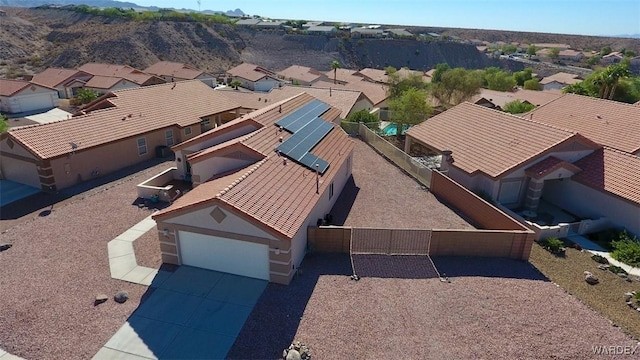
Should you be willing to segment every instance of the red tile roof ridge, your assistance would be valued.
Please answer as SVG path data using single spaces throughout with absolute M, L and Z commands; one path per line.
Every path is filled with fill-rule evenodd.
M 621 150 L 608 146 L 605 145 L 601 147 L 606 150 L 611 151 L 636 159 L 639 157 L 631 153 Z
M 213 197 L 220 199 L 220 197 L 230 190 L 239 183 L 245 179 L 254 172 L 261 166 L 270 158 L 268 157 L 258 162 L 252 167 L 248 169 L 245 173 L 236 180 L 222 190 L 217 194 Z

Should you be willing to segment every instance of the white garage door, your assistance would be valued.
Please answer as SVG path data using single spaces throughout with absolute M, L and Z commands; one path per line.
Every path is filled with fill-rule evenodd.
M 8 157 L 9 156 L 3 156 L 0 162 L 0 171 L 3 177 L 9 180 L 34 187 L 40 189 L 41 185 L 40 182 L 40 178 L 37 171 L 36 164 Z
M 182 264 L 197 267 L 255 278 L 269 280 L 269 254 L 267 245 L 259 244 L 219 237 L 205 235 L 183 231 L 179 231 L 179 241 L 180 253 Z
M 36 94 L 25 96 L 21 96 L 18 98 L 19 102 L 20 111 L 24 112 L 36 110 L 52 108 L 56 106 L 56 105 L 51 93 L 46 93 L 44 94 Z

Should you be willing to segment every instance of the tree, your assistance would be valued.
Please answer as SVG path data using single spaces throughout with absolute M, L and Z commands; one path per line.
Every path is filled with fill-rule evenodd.
M 406 76 L 401 76 L 399 72 L 393 67 L 386 67 L 387 79 L 387 94 L 390 99 L 395 99 L 400 97 L 405 90 L 412 89 L 425 90 L 428 86 L 419 72 L 411 72 Z
M 527 90 L 532 90 L 539 91 L 541 87 L 539 81 L 536 79 L 530 79 L 526 81 L 525 80 L 523 88 Z
M 335 60 L 331 62 L 331 69 L 333 70 L 334 74 L 334 84 L 336 84 L 337 70 L 337 69 L 341 68 L 341 66 L 339 62 Z
M 600 56 L 591 56 L 585 60 L 585 63 L 592 66 L 598 64 L 600 61 Z
M 243 85 L 242 84 L 238 79 L 233 79 L 229 84 L 232 88 L 237 90 L 239 86 Z
M 379 117 L 370 113 L 368 110 L 363 109 L 363 110 L 358 111 L 351 114 L 347 117 L 346 121 L 353 123 L 362 123 L 370 129 L 375 130 L 379 130 L 380 121 Z
M 405 124 L 418 124 L 425 120 L 432 112 L 431 106 L 427 103 L 426 99 L 427 93 L 423 90 L 412 88 L 406 90 L 397 98 L 389 100 L 389 105 L 391 112 L 391 121 L 397 123 L 397 137 L 401 138 L 403 126 Z
M 532 72 L 533 72 L 532 68 L 526 68 L 522 71 L 516 72 L 513 75 L 514 80 L 515 80 L 517 85 L 519 86 L 523 86 L 526 81 L 532 79 Z
M 503 111 L 513 114 L 518 114 L 525 113 L 534 109 L 535 105 L 532 104 L 527 102 L 522 102 L 519 100 L 515 100 L 505 104 L 503 108 Z
M 597 70 L 592 73 L 582 81 L 571 85 L 562 90 L 566 93 L 573 93 L 587 96 L 603 98 L 618 101 L 629 103 L 634 103 L 640 100 L 640 78 L 631 76 L 630 73 L 628 60 L 621 63 L 612 65 L 606 68 Z
M 79 89 L 76 94 L 75 98 L 79 104 L 86 104 L 98 98 L 98 93 L 92 90 L 86 89 Z
M 435 70 L 432 77 L 432 83 L 439 83 L 441 80 L 442 76 L 446 71 L 450 70 L 450 66 L 446 63 L 440 63 L 436 65 Z
M 610 46 L 606 46 L 602 48 L 600 52 L 600 56 L 604 56 L 610 54 L 612 52 L 612 48 Z
M 531 57 L 535 56 L 538 49 L 537 48 L 535 45 L 530 45 L 527 50 L 527 55 L 529 55 Z
M 517 53 L 517 48 L 515 45 L 509 44 L 507 44 L 502 47 L 502 51 L 507 54 Z
M 8 120 L 4 115 L 0 115 L 0 133 L 3 133 L 7 131 L 9 127 L 7 120 Z
M 557 48 L 552 48 L 549 52 L 549 58 L 554 62 L 558 60 L 559 58 L 559 49 Z
M 484 79 L 487 88 L 491 90 L 502 91 L 507 91 L 513 89 L 516 85 L 516 81 L 513 76 L 508 73 L 498 69 L 498 71 L 485 72 Z M 492 68 L 486 69 L 488 70 Z
M 605 99 L 613 99 L 617 87 L 620 79 L 628 77 L 631 75 L 629 68 L 629 61 L 623 61 L 622 63 L 609 66 L 603 71 L 600 74 L 595 80 L 597 85 L 599 85 L 599 89 L 598 96 Z
M 434 98 L 438 100 L 442 106 L 447 107 L 454 106 L 470 99 L 475 95 L 479 94 L 483 80 L 480 72 L 472 70 L 467 70 L 463 68 L 455 68 L 444 73 L 440 82 L 433 85 L 431 92 Z
M 636 56 L 636 52 L 632 50 L 628 50 L 628 49 L 623 52 L 625 57 L 634 57 Z

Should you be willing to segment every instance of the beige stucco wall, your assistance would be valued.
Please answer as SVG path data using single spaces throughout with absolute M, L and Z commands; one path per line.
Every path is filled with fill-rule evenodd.
M 215 156 L 198 162 L 192 163 L 192 172 L 194 183 L 201 183 L 206 181 L 215 175 L 224 173 L 230 171 L 244 168 L 258 161 L 257 159 L 253 159 L 247 156 L 243 156 L 238 152 L 225 156 Z
M 6 179 L 20 183 L 29 185 L 37 188 L 41 187 L 36 165 L 36 158 L 25 149 L 14 141 L 7 137 L 0 142 L 0 179 Z M 10 148 L 6 141 L 12 141 L 14 145 Z
M 112 87 L 108 89 L 94 88 L 90 87 L 86 87 L 84 88 L 89 89 L 95 91 L 100 94 L 104 94 L 113 91 L 140 87 L 141 86 L 137 84 L 126 80 L 124 80 L 117 83 L 117 84 Z
M 50 89 L 35 85 L 32 85 L 13 95 L 12 97 L 0 96 L 0 111 L 10 113 L 18 113 L 22 112 L 48 108 L 58 106 L 59 100 L 59 96 L 57 90 Z M 39 98 L 43 101 L 37 101 L 42 106 L 26 108 L 21 103 L 29 99 L 35 97 Z
M 372 103 L 368 100 L 366 98 L 362 98 L 355 103 L 350 112 L 349 115 L 358 111 L 363 110 L 371 111 L 373 107 Z

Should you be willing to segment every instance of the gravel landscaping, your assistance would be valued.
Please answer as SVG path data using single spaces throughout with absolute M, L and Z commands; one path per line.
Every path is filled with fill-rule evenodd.
M 45 216 L 26 216 L 0 236 L 0 242 L 12 243 L 13 247 L 0 253 L 0 307 L 3 311 L 0 321 L 0 348 L 27 359 L 90 359 L 120 327 L 137 307 L 148 287 L 111 279 L 108 262 L 107 243 L 151 213 L 150 209 L 133 205 L 136 196 L 136 184 L 167 167 L 166 163 L 151 167 L 134 175 L 126 177 L 66 200 L 64 205 L 57 205 Z M 128 291 L 129 299 L 123 304 L 117 304 L 112 297 L 120 290 Z M 104 303 L 94 307 L 94 300 L 98 294 L 106 294 L 109 299 Z
M 469 359 L 474 358 L 497 359 L 532 359 L 551 358 L 582 359 L 595 358 L 592 345 L 636 346 L 636 342 L 596 312 L 546 279 L 528 263 L 502 259 L 460 258 L 433 258 L 440 273 L 446 273 L 452 283 L 442 282 L 438 278 L 418 279 L 363 277 L 358 281 L 350 280 L 350 261 L 348 255 L 313 255 L 305 260 L 302 267 L 304 272 L 287 287 L 269 284 L 229 354 L 232 359 L 260 358 L 276 360 L 293 339 L 308 344 L 314 359 Z
M 137 239 L 133 243 L 134 250 L 137 262 L 138 265 L 151 268 L 158 269 L 162 266 L 162 261 L 158 236 L 158 232 L 156 228 L 153 228 Z

